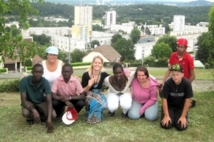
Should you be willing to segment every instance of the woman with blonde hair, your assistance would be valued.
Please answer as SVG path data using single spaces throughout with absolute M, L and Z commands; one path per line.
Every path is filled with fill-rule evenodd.
M 100 122 L 102 120 L 103 116 L 103 110 L 106 109 L 107 105 L 107 101 L 106 98 L 101 91 L 101 90 L 104 80 L 109 74 L 103 71 L 102 72 L 103 64 L 103 59 L 99 56 L 95 56 L 88 71 L 82 74 L 82 86 L 84 89 L 85 94 L 86 92 L 86 102 L 87 118 L 87 122 L 91 124 L 94 123 Z

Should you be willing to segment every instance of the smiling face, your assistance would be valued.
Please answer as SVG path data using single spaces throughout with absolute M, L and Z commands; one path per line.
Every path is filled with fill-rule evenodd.
M 146 81 L 148 77 L 146 76 L 144 71 L 137 71 L 137 80 L 141 83 L 147 82 Z
M 92 66 L 93 70 L 98 71 L 100 71 L 102 69 L 103 65 L 103 61 L 99 58 L 95 58 L 92 63 Z
M 113 72 L 115 80 L 119 80 L 118 81 L 123 79 L 124 75 L 124 72 L 122 68 L 120 67 L 119 67 L 115 68 L 115 70 Z
M 47 53 L 47 60 L 52 63 L 56 62 L 58 58 L 58 55 L 54 54 L 51 54 Z

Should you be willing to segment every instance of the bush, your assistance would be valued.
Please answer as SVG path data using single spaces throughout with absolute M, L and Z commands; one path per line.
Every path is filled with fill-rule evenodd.
M 164 57 L 165 58 L 158 58 L 158 59 L 155 64 L 156 64 L 156 67 L 167 67 L 168 65 L 168 61 L 167 63 L 168 58 Z
M 7 70 L 6 68 L 0 68 L 0 73 L 4 73 L 8 71 Z
M 4 83 L 0 84 L 0 92 L 19 92 L 19 84 L 20 80 L 18 79 L 10 81 L 5 81 Z
M 137 67 L 142 66 L 142 63 L 138 62 L 137 62 L 130 63 L 130 66 L 133 67 Z
M 91 65 L 91 62 L 74 62 L 76 63 L 72 63 L 70 64 L 74 67 L 75 66 L 80 66 Z
M 205 63 L 205 69 L 209 69 L 210 68 L 210 64 L 209 63 Z
M 156 63 L 155 62 L 155 58 L 153 56 L 149 56 L 143 59 L 143 64 L 147 66 L 147 65 L 151 67 L 155 67 Z
M 26 59 L 24 62 L 24 66 L 32 66 L 32 62 L 31 59 Z

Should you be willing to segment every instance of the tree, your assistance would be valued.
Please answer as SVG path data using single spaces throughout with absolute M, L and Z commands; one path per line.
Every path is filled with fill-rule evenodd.
M 211 41 L 210 33 L 206 32 L 208 33 L 202 33 L 198 38 L 197 44 L 198 48 L 198 49 L 196 53 L 196 59 L 201 61 L 201 62 L 205 64 L 206 63 L 208 62 L 209 54 L 209 49 L 212 48 L 212 45 L 210 45 Z
M 174 36 L 164 35 L 164 36 L 159 39 L 158 39 L 157 43 L 159 43 L 164 42 L 164 43 L 169 45 L 169 46 L 172 50 L 173 52 L 177 51 L 177 45 L 176 41 L 177 43 L 177 38 Z
M 122 38 L 123 37 L 119 34 L 116 34 L 112 36 L 111 42 L 112 46 L 115 42 L 116 43 L 117 40 Z
M 11 33 L 6 30 L 5 25 L 6 17 L 5 15 L 9 13 L 15 13 L 19 15 L 19 24 L 22 29 L 24 29 L 28 28 L 27 16 L 30 14 L 35 14 L 39 12 L 33 8 L 30 0 L 10 0 L 6 1 L 1 1 L 0 4 L 0 30 L 0 45 L 1 43 L 0 50 L 0 55 L 2 55 L 3 61 L 5 57 L 7 57 L 11 59 L 14 59 L 18 57 L 23 61 L 27 58 L 32 57 L 35 53 L 35 44 L 32 42 L 27 41 L 22 39 L 22 36 L 18 35 L 13 36 Z M 42 0 L 34 0 L 34 2 L 42 2 Z
M 38 35 L 32 34 L 31 36 L 33 37 L 34 41 L 40 45 L 44 45 L 51 44 L 51 37 L 49 36 L 44 35 L 46 34 Z
M 78 49 L 75 49 L 71 54 L 72 62 L 82 62 L 82 58 L 86 55 L 86 52 L 82 50 Z
M 131 31 L 130 38 L 135 45 L 139 40 L 141 35 L 141 33 L 135 26 L 134 29 Z
M 93 31 L 104 31 L 103 27 L 98 25 L 98 24 L 92 26 Z
M 146 27 L 145 32 L 147 35 L 151 35 L 151 32 L 148 27 Z
M 169 46 L 169 45 L 163 42 L 159 42 L 161 43 L 156 43 L 152 50 L 152 56 L 156 58 L 156 59 L 161 58 L 165 58 L 163 57 L 168 58 L 169 58 L 172 52 L 172 50 Z
M 122 56 L 122 60 L 125 61 L 133 60 L 135 59 L 134 54 L 135 52 L 134 45 L 131 40 L 128 40 L 124 38 L 121 38 L 119 39 L 112 45 L 117 52 Z
M 95 48 L 95 44 L 97 46 L 100 46 L 100 44 L 98 40 L 94 40 L 92 41 L 91 42 L 91 48 Z
M 209 51 L 208 58 L 209 62 L 213 67 L 214 63 L 214 7 L 213 5 L 210 9 L 209 14 L 209 28 L 208 26 L 209 30 L 210 38 L 212 40 L 208 40 L 211 42 L 209 42 L 210 48 L 207 50 Z

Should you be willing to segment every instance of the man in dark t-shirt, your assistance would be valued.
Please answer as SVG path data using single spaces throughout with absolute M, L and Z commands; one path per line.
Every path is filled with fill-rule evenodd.
M 162 107 L 161 122 L 160 124 L 162 128 L 168 129 L 174 126 L 175 126 L 177 130 L 181 131 L 186 129 L 188 125 L 187 117 L 189 106 L 191 102 L 191 97 L 193 97 L 193 93 L 190 81 L 184 77 L 183 69 L 181 65 L 179 64 L 176 64 L 172 65 L 170 70 L 172 74 L 172 78 L 168 79 L 165 83 L 162 92 L 161 96 L 162 100 Z

